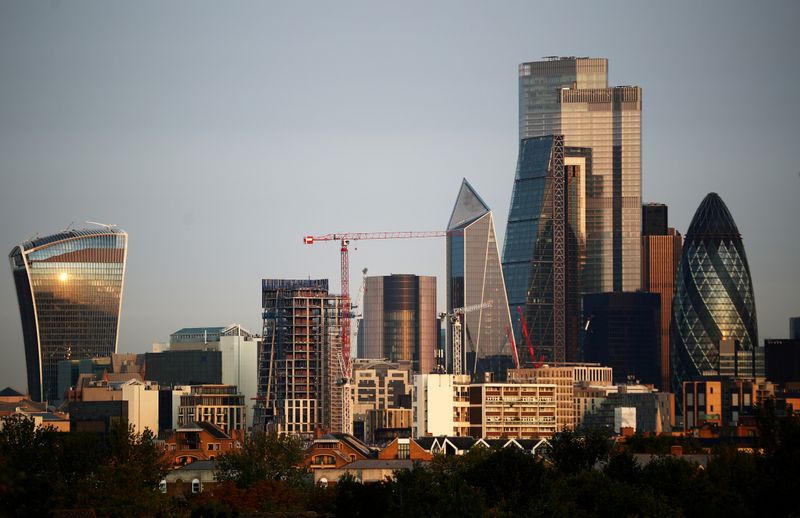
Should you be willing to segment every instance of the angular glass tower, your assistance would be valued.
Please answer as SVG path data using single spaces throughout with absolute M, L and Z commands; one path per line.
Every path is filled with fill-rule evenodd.
M 705 375 L 716 375 L 720 370 L 720 341 L 725 340 L 738 341 L 739 351 L 752 351 L 758 345 L 755 301 L 749 268 L 740 233 L 724 202 L 716 193 L 709 193 L 697 209 L 687 232 L 677 275 L 672 311 L 672 331 L 673 346 L 672 355 L 673 389 L 676 394 L 682 393 L 682 382 L 695 380 Z
M 126 232 L 111 227 L 100 229 L 70 230 L 46 237 L 33 239 L 14 248 L 9 256 L 18 298 L 25 346 L 28 387 L 31 398 L 37 401 L 56 401 L 64 396 L 57 393 L 58 361 L 110 356 L 117 348 L 128 236 Z
M 583 148 L 565 148 L 560 134 L 521 140 L 503 253 L 503 268 L 515 337 L 522 364 L 543 358 L 551 362 L 578 361 L 578 337 L 581 315 L 580 284 L 585 258 L 585 179 L 591 167 L 591 150 Z M 536 357 L 531 357 L 521 325 L 523 316 Z
M 616 291 L 634 291 L 640 287 L 641 179 L 641 88 L 633 86 L 608 87 L 608 60 L 603 58 L 550 57 L 542 61 L 519 64 L 519 138 L 553 135 L 564 135 L 564 146 L 592 148 L 592 170 L 586 181 L 586 267 L 582 289 L 584 293 Z
M 448 224 L 447 251 L 447 307 L 449 312 L 456 308 L 478 308 L 464 313 L 461 331 L 461 341 L 466 358 L 454 359 L 451 353 L 448 362 L 452 368 L 452 361 L 464 361 L 465 368 L 462 372 L 473 374 L 492 371 L 500 379 L 505 379 L 505 371 L 511 364 L 512 351 L 508 337 L 511 327 L 509 309 L 492 212 L 464 178 Z M 452 351 L 452 337 L 448 328 L 448 350 Z

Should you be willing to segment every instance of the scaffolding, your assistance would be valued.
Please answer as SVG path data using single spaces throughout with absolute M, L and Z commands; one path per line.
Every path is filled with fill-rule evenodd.
M 341 303 L 341 297 L 328 294 L 328 279 L 305 280 L 265 279 L 262 283 L 263 338 L 259 354 L 259 395 L 255 413 L 257 426 L 310 438 L 319 430 L 338 432 L 343 429 L 341 388 L 337 386 L 339 375 Z

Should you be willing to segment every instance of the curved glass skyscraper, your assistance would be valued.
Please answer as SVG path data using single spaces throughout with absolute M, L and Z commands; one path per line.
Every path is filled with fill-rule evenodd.
M 56 401 L 64 396 L 57 393 L 57 363 L 62 360 L 109 356 L 116 353 L 127 248 L 127 233 L 113 228 L 70 230 L 42 238 L 36 238 L 15 247 L 9 256 L 18 298 L 26 356 L 28 390 L 31 398 L 38 401 Z
M 740 233 L 724 202 L 716 193 L 709 193 L 697 210 L 687 232 L 677 275 L 672 312 L 673 323 L 672 327 L 673 341 L 672 359 L 673 365 L 673 388 L 676 394 L 682 393 L 682 382 L 720 373 L 720 340 L 737 340 L 739 351 L 752 351 L 757 345 L 757 330 L 755 302 L 749 268 Z

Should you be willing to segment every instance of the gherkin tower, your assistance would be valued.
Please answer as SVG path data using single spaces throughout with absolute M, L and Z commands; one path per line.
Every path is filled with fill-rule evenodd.
M 726 205 L 716 193 L 709 193 L 697 209 L 687 232 L 676 280 L 672 312 L 672 335 L 673 389 L 677 395 L 682 391 L 682 383 L 719 371 L 719 340 L 736 339 L 740 351 L 752 351 L 757 345 L 756 309 L 750 272 L 740 233 Z

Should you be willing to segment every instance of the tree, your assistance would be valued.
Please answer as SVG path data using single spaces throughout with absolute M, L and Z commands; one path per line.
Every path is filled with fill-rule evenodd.
M 593 468 L 598 461 L 603 460 L 607 457 L 611 449 L 607 431 L 599 428 L 589 428 L 574 432 L 566 429 L 561 432 L 555 434 L 551 440 L 552 450 L 551 456 L 557 469 L 564 474 L 574 474 L 580 471 Z
M 225 453 L 217 458 L 215 475 L 217 480 L 234 482 L 240 488 L 247 488 L 262 480 L 280 480 L 294 486 L 299 486 L 307 482 L 308 471 L 302 466 L 303 458 L 303 449 L 299 438 L 275 433 L 253 432 L 246 437 L 241 447 Z

